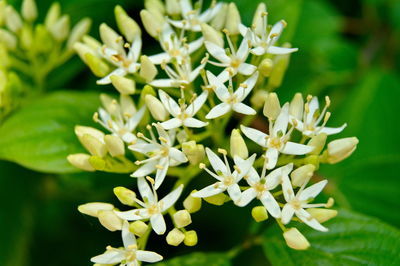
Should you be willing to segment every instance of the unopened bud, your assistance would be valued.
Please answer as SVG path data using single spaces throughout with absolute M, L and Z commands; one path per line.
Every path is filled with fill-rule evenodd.
M 93 202 L 84 204 L 78 206 L 78 211 L 82 213 L 83 214 L 89 215 L 94 217 L 98 217 L 98 212 L 101 211 L 110 211 L 114 209 L 114 207 L 112 204 L 99 202 Z
M 266 11 L 267 12 L 265 3 L 259 3 L 255 12 L 254 17 L 253 15 L 252 27 L 254 27 L 254 31 L 257 35 L 262 36 L 265 34 L 265 30 L 264 20 L 263 16 L 266 15 Z
M 140 76 L 144 78 L 147 83 L 151 82 L 154 79 L 158 72 L 157 69 L 153 63 L 147 56 L 143 55 L 140 58 L 141 65 L 140 70 Z
M 110 78 L 112 84 L 121 94 L 126 95 L 132 94 L 134 93 L 136 89 L 136 85 L 134 80 L 122 76 L 116 75 L 111 75 Z
M 121 139 L 120 137 L 112 135 L 107 135 L 104 137 L 104 141 L 106 145 L 106 147 L 108 151 L 113 157 L 125 155 L 125 148 L 124 143 Z
M 21 28 L 23 24 L 22 20 L 20 16 L 16 10 L 10 5 L 8 5 L 5 9 L 5 19 L 7 27 L 13 32 L 18 32 Z
M 180 245 L 184 240 L 185 239 L 185 235 L 183 232 L 176 228 L 175 228 L 169 232 L 166 237 L 166 240 L 169 245 L 176 246 Z
M 201 208 L 202 203 L 202 199 L 200 198 L 195 198 L 190 195 L 183 201 L 183 205 L 186 210 L 190 213 L 194 213 L 200 210 Z M 195 190 L 190 193 L 192 194 L 198 191 Z
M 180 4 L 179 5 L 179 0 L 166 0 L 166 10 L 167 14 L 171 16 L 175 15 L 179 15 L 181 11 Z
M 225 27 L 227 18 L 228 8 L 228 4 L 226 3 L 221 3 L 222 6 L 216 15 L 211 22 L 211 26 L 215 29 L 217 30 L 221 30 Z
M 251 103 L 254 108 L 259 109 L 264 105 L 266 97 L 267 97 L 268 93 L 266 90 L 264 90 L 260 89 L 262 90 L 257 90 L 252 96 L 250 100 Z
M 157 38 L 162 29 L 164 24 L 164 20 L 163 20 L 159 17 L 154 15 L 147 10 L 143 9 L 145 10 L 141 10 L 140 14 L 142 21 L 143 25 L 146 30 L 152 37 Z
M 22 3 L 21 12 L 24 19 L 28 21 L 34 21 L 37 17 L 38 13 L 36 4 L 34 0 L 24 0 Z
M 144 7 L 145 5 L 145 9 L 149 10 L 151 13 L 155 13 L 164 14 L 165 12 L 165 8 L 163 2 L 162 2 L 159 0 L 145 0 Z
M 3 26 L 5 21 L 5 8 L 6 10 L 7 5 L 6 1 L 0 1 L 0 26 Z
M 327 159 L 328 163 L 332 164 L 337 163 L 345 159 L 351 155 L 355 150 L 356 149 L 359 142 L 358 138 L 354 137 L 350 137 L 348 138 L 344 138 L 332 141 L 333 142 L 328 143 L 328 147 L 327 152 L 328 156 Z
M 87 35 L 84 35 L 82 39 L 83 43 L 85 44 L 94 51 L 95 51 L 99 50 L 102 46 L 102 45 L 99 41 L 92 37 Z
M 131 232 L 136 235 L 136 236 L 141 237 L 146 233 L 148 229 L 148 225 L 142 221 L 136 221 L 132 223 L 131 223 L 129 227 L 130 232 Z
M 297 229 L 298 228 L 290 228 L 290 229 L 284 232 L 283 235 L 284 238 L 288 246 L 293 249 L 300 250 L 305 250 L 310 247 L 310 243 L 308 241 Z
M 300 167 L 293 171 L 290 176 L 291 176 L 293 186 L 298 187 L 302 186 L 305 182 L 309 182 L 307 181 L 312 177 L 315 170 L 315 166 L 312 164 L 308 164 Z
M 173 216 L 174 221 L 177 228 L 181 228 L 185 227 L 190 224 L 192 223 L 191 217 L 190 213 L 186 210 L 181 210 L 177 212 L 176 212 Z
M 45 20 L 45 24 L 46 28 L 50 30 L 51 27 L 56 23 L 60 16 L 61 12 L 61 8 L 59 3 L 58 2 L 54 2 L 49 9 L 46 16 Z
M 303 116 L 304 104 L 304 102 L 303 97 L 301 93 L 296 93 L 291 102 L 290 101 L 289 114 L 292 116 L 297 119 L 301 120 Z
M 159 99 L 150 94 L 147 94 L 145 97 L 145 101 L 147 108 L 150 112 L 153 118 L 159 121 L 164 121 L 168 118 L 169 114 Z
M 309 141 L 307 145 L 310 146 L 314 147 L 314 149 L 308 154 L 315 155 L 319 155 L 325 146 L 327 138 L 327 134 L 323 133 L 321 133 L 317 135 L 312 137 L 310 141 Z
M 248 158 L 248 149 L 246 144 L 238 129 L 233 129 L 231 134 L 230 141 L 230 151 L 232 158 L 235 156 L 239 156 L 240 158 L 244 159 Z
M 33 44 L 33 34 L 32 29 L 29 25 L 25 25 L 21 28 L 20 35 L 20 46 L 27 50 L 31 49 L 31 48 Z
M 184 243 L 186 246 L 194 246 L 198 243 L 198 239 L 196 231 L 192 230 L 190 231 L 185 232 L 185 236 Z
M 99 58 L 96 56 L 90 53 L 88 53 L 84 55 L 85 60 L 84 61 L 89 67 L 93 73 L 95 75 L 98 77 L 103 77 L 107 75 L 110 71 L 110 69 L 108 65 Z
M 133 41 L 136 37 L 141 35 L 141 30 L 136 21 L 129 17 L 125 11 L 121 6 L 117 5 L 114 10 L 115 15 L 116 19 L 117 25 L 120 31 L 125 37 L 129 42 L 133 42 Z
M 252 216 L 256 222 L 260 222 L 264 221 L 268 219 L 268 214 L 266 208 L 263 206 L 257 206 L 252 209 L 251 214 Z
M 274 120 L 279 116 L 281 109 L 280 103 L 278 97 L 276 93 L 269 93 L 266 98 L 264 105 L 263 113 L 270 121 Z
M 89 18 L 85 18 L 81 20 L 72 28 L 71 33 L 68 39 L 67 43 L 67 47 L 68 49 L 72 49 L 73 48 L 75 43 L 79 41 L 83 38 L 83 36 L 87 34 L 91 26 L 91 21 Z
M 86 134 L 83 135 L 83 136 L 79 138 L 82 144 L 92 155 L 97 156 L 102 158 L 103 157 L 107 154 L 107 149 L 105 143 L 100 140 L 92 135 Z
M 106 24 L 102 23 L 99 28 L 100 34 L 101 39 L 106 46 L 113 49 L 117 51 L 119 51 L 123 50 L 123 40 L 119 34 L 118 34 L 111 28 Z
M 284 55 L 277 55 L 274 60 L 274 66 L 270 75 L 268 82 L 268 87 L 270 87 L 270 89 L 274 89 L 279 87 L 282 83 L 284 77 L 290 60 L 290 54 L 286 54 Z M 287 49 L 291 46 L 286 45 Z
M 202 23 L 201 26 L 201 30 L 205 41 L 208 41 L 222 47 L 224 46 L 224 42 L 220 32 L 219 32 L 212 27 L 205 23 Z
M 67 156 L 67 159 L 70 164 L 79 169 L 81 169 L 87 171 L 96 171 L 90 163 L 89 160 L 91 156 L 87 154 L 80 153 L 78 154 L 72 154 Z
M 12 50 L 16 48 L 17 44 L 17 39 L 13 34 L 8 31 L 4 29 L 0 29 L 0 42 L 5 45 L 6 48 L 10 50 Z
M 191 165 L 196 165 L 203 161 L 205 157 L 205 153 L 204 146 L 201 144 L 196 144 L 196 142 L 194 141 L 187 141 L 189 142 L 184 142 L 182 145 L 182 150 L 188 159 Z
M 261 74 L 265 77 L 269 77 L 272 71 L 274 64 L 274 62 L 269 58 L 264 58 L 259 65 L 258 69 Z
M 90 54 L 94 55 L 95 53 L 89 46 L 83 43 L 79 42 L 75 42 L 73 46 L 74 49 L 78 55 L 81 59 L 83 61 L 87 64 L 85 56 L 86 54 Z
M 117 187 L 116 186 L 113 190 L 114 193 L 118 199 L 122 204 L 130 206 L 134 206 L 136 197 L 136 193 L 131 190 L 121 186 Z
M 208 197 L 203 198 L 205 201 L 211 204 L 218 206 L 222 206 L 228 198 L 224 193 L 222 193 Z
M 231 2 L 228 6 L 228 10 L 226 24 L 225 26 L 229 33 L 233 35 L 239 34 L 239 26 L 241 23 L 240 13 L 239 12 L 235 3 Z
M 318 222 L 323 223 L 337 216 L 338 212 L 337 210 L 328 209 L 320 208 L 308 208 L 307 211 L 308 212 L 310 213 L 312 217 L 316 219 Z
M 121 230 L 122 228 L 123 221 L 111 210 L 101 210 L 96 214 L 98 214 L 98 218 L 100 222 L 104 227 L 110 231 L 114 231 Z
M 65 15 L 60 18 L 54 24 L 50 26 L 49 30 L 52 35 L 56 41 L 62 42 L 63 41 L 68 37 L 70 29 L 70 19 L 68 15 Z

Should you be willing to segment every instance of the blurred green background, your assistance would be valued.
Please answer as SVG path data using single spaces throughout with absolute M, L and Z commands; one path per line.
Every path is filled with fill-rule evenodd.
M 281 40 L 290 42 L 300 50 L 293 55 L 283 85 L 278 90 L 281 100 L 289 100 L 298 90 L 306 94 L 329 95 L 332 101 L 330 126 L 338 126 L 347 121 L 348 126 L 339 137 L 356 136 L 361 140 L 357 150 L 347 161 L 320 169 L 319 174 L 328 178 L 330 182 L 326 191 L 336 199 L 336 207 L 343 209 L 341 216 L 329 223 L 332 232 L 340 232 L 341 239 L 334 235 L 324 239 L 320 234 L 305 230 L 305 234 L 316 248 L 307 253 L 288 251 L 282 244 L 282 238 L 271 229 L 263 246 L 251 248 L 238 255 L 233 261 L 233 265 L 314 265 L 313 256 L 330 257 L 331 260 L 321 260 L 318 265 L 327 265 L 397 265 L 395 260 L 384 261 L 384 257 L 398 259 L 400 216 L 400 147 L 399 143 L 400 129 L 398 116 L 400 103 L 400 0 L 268 0 L 269 24 L 284 18 L 288 23 Z M 109 232 L 100 226 L 97 220 L 81 215 L 77 210 L 77 205 L 91 201 L 116 202 L 111 192 L 113 187 L 119 185 L 130 186 L 132 181 L 127 176 L 100 173 L 44 174 L 24 168 L 15 163 L 0 161 L 0 265 L 8 266 L 31 265 L 90 265 L 89 258 L 102 252 L 107 245 L 120 246 L 120 234 Z M 72 131 L 75 124 L 92 125 L 91 115 L 98 105 L 97 92 L 112 92 L 112 88 L 96 86 L 94 77 L 76 56 L 67 66 L 52 73 L 47 91 L 60 91 L 30 105 L 28 109 L 16 113 L 13 123 L 4 124 L 0 131 L 0 156 L 36 170 L 53 169 L 45 172 L 67 172 L 71 170 L 64 159 L 64 155 L 81 149 Z M 168 247 L 164 240 L 153 236 L 157 244 L 150 240 L 149 249 L 155 250 L 169 258 L 196 251 L 224 252 L 243 241 L 248 233 L 246 229 L 251 223 L 250 208 L 235 208 L 231 203 L 219 208 L 205 203 L 201 212 L 193 215 L 194 224 L 189 228 L 196 229 L 200 238 L 198 246 L 194 248 L 181 247 L 175 248 Z M 63 13 L 70 14 L 74 22 L 85 16 L 93 18 L 92 34 L 98 37 L 98 25 L 103 21 L 115 26 L 112 8 L 119 3 L 138 21 L 138 15 L 143 6 L 142 0 L 62 0 Z M 258 1 L 236 0 L 244 22 L 249 24 Z M 54 124 L 55 133 L 49 133 L 44 142 L 42 132 L 34 133 L 34 129 L 49 121 Z M 39 0 L 39 9 L 42 17 L 50 4 L 51 0 Z M 145 52 L 150 52 L 157 44 L 147 36 L 145 40 Z M 35 139 L 34 144 L 17 141 L 22 139 Z M 30 122 L 32 117 L 41 117 L 40 122 Z M 50 161 L 50 156 L 60 156 L 57 162 Z M 375 246 L 372 253 L 362 248 Z M 21 1 L 9 1 L 19 7 Z M 18 131 L 13 130 L 13 124 L 18 124 Z M 79 100 L 86 104 L 79 109 Z M 341 222 L 347 231 L 342 233 Z M 26 150 L 26 154 L 20 155 L 21 149 Z M 222 207 L 225 215 L 219 216 Z M 345 259 L 352 256 L 360 259 Z

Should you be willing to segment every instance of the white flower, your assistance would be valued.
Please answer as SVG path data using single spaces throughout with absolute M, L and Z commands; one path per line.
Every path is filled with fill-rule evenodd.
M 293 164 L 289 164 L 282 167 L 276 169 L 271 172 L 265 176 L 266 170 L 265 164 L 261 176 L 261 177 L 255 169 L 252 167 L 247 175 L 246 180 L 250 186 L 250 188 L 244 191 L 240 199 L 237 203 L 238 206 L 245 206 L 251 202 L 254 198 L 258 198 L 271 215 L 276 218 L 281 218 L 281 211 L 279 205 L 270 191 L 276 188 L 282 181 L 283 177 L 287 177 L 293 168 Z
M 139 266 L 141 262 L 147 262 L 152 263 L 157 262 L 162 260 L 164 258 L 162 256 L 154 252 L 149 251 L 139 250 L 137 244 L 134 234 L 129 231 L 129 223 L 125 220 L 122 229 L 122 237 L 124 248 L 113 248 L 110 246 L 108 246 L 106 251 L 102 254 L 91 258 L 91 262 L 101 264 L 111 264 L 113 265 L 119 263 L 120 265 L 133 266 Z
M 323 133 L 330 135 L 340 133 L 347 125 L 346 123 L 339 127 L 338 128 L 326 127 L 325 126 L 330 117 L 331 113 L 326 111 L 330 105 L 329 97 L 326 97 L 326 105 L 321 112 L 319 105 L 318 98 L 309 96 L 307 102 L 304 106 L 303 119 L 301 120 L 294 117 L 293 118 L 295 122 L 293 123 L 297 130 L 301 131 L 305 135 L 311 137 Z
M 188 60 L 190 55 L 201 47 L 203 43 L 203 37 L 201 37 L 196 40 L 192 42 L 187 44 L 183 34 L 179 36 L 169 27 L 165 27 L 160 36 L 160 44 L 162 48 L 165 52 L 148 57 L 155 64 L 168 63 L 175 59 L 179 65 Z
M 206 23 L 213 19 L 222 7 L 222 3 L 213 4 L 206 10 L 202 13 L 200 13 L 202 8 L 201 5 L 203 1 L 199 1 L 200 5 L 197 9 L 193 9 L 191 2 L 191 0 L 180 0 L 181 12 L 183 19 L 179 21 L 170 19 L 168 20 L 170 24 L 177 28 L 198 32 L 201 31 L 201 23 Z
M 101 95 L 101 98 L 104 108 L 99 108 L 98 113 L 95 113 L 94 117 L 95 121 L 99 123 L 104 127 L 127 143 L 133 142 L 136 138 L 133 132 L 141 120 L 144 114 L 145 110 L 145 105 L 137 111 L 135 106 L 130 96 L 120 95 L 120 100 L 119 102 L 105 95 Z
M 119 49 L 115 49 L 104 45 L 99 51 L 99 54 L 110 63 L 117 68 L 101 79 L 97 81 L 97 84 L 110 84 L 111 82 L 110 77 L 114 75 L 120 76 L 124 76 L 130 73 L 135 73 L 140 69 L 140 64 L 137 62 L 139 58 L 141 52 L 142 42 L 140 35 L 136 35 L 129 47 L 128 53 L 126 53 L 124 46 L 121 41 Z M 119 37 L 122 39 L 122 36 Z
M 234 156 L 234 160 L 235 164 L 233 173 L 231 170 L 227 159 L 225 150 L 221 150 L 224 157 L 224 161 L 221 160 L 213 151 L 206 147 L 206 152 L 211 165 L 216 173 L 214 173 L 204 166 L 206 165 L 201 164 L 200 167 L 204 168 L 209 174 L 219 181 L 204 188 L 197 192 L 190 195 L 193 197 L 208 197 L 219 194 L 225 191 L 227 191 L 232 200 L 235 202 L 240 198 L 241 194 L 240 188 L 238 184 L 245 175 L 246 175 L 253 164 L 256 156 L 255 154 L 249 158 L 245 160 L 238 156 Z
M 305 189 L 307 182 L 305 182 L 299 190 L 295 196 L 292 185 L 288 177 L 283 177 L 282 184 L 283 191 L 284 197 L 287 203 L 284 206 L 282 210 L 282 223 L 285 224 L 289 223 L 292 218 L 294 214 L 302 221 L 309 226 L 317 230 L 322 231 L 328 231 L 328 229 L 320 224 L 310 213 L 305 210 L 306 208 L 325 207 L 327 204 L 309 204 L 308 202 L 312 200 L 320 193 L 327 183 L 327 180 L 321 181 Z
M 143 177 L 155 171 L 156 169 L 155 186 L 157 190 L 164 180 L 166 176 L 169 166 L 175 166 L 188 161 L 184 153 L 173 146 L 175 139 L 175 131 L 173 130 L 168 133 L 158 124 L 154 124 L 159 135 L 158 142 L 150 127 L 149 130 L 151 135 L 151 139 L 147 138 L 141 133 L 137 134 L 145 141 L 138 141 L 134 144 L 129 146 L 129 149 L 143 154 L 149 157 L 148 159 L 135 162 L 138 164 L 144 164 L 134 172 L 131 176 L 136 177 Z
M 290 137 L 293 127 L 287 132 L 288 125 L 289 121 L 289 105 L 287 102 L 282 108 L 280 113 L 275 121 L 269 121 L 269 135 L 258 130 L 241 125 L 242 132 L 249 138 L 255 142 L 259 145 L 267 149 L 266 151 L 267 169 L 271 169 L 275 167 L 278 159 L 279 153 L 295 155 L 302 155 L 311 152 L 313 149 L 313 147 L 305 145 L 292 142 L 289 141 Z
M 242 102 L 247 96 L 251 91 L 256 83 L 259 75 L 257 71 L 249 78 L 241 84 L 237 90 L 233 92 L 231 84 L 230 84 L 229 89 L 214 75 L 211 72 L 207 71 L 207 76 L 210 84 L 214 89 L 217 96 L 222 102 L 211 109 L 210 111 L 206 116 L 207 119 L 213 119 L 221 116 L 227 113 L 232 110 L 247 115 L 255 115 L 256 111 L 252 108 L 247 105 L 243 104 Z
M 219 76 L 220 80 L 224 82 L 228 80 L 230 75 L 232 76 L 237 74 L 239 71 L 239 73 L 247 76 L 252 74 L 256 71 L 257 67 L 251 64 L 245 63 L 250 51 L 249 42 L 247 38 L 243 38 L 243 39 L 237 51 L 234 47 L 227 32 L 227 38 L 229 46 L 229 52 L 223 48 L 209 41 L 205 41 L 205 45 L 208 52 L 215 58 L 220 62 L 215 62 L 208 60 L 208 62 L 216 66 L 225 67 L 225 69 Z
M 163 104 L 167 110 L 174 118 L 161 123 L 160 125 L 165 129 L 170 129 L 177 128 L 182 126 L 196 128 L 200 128 L 206 126 L 208 123 L 199 120 L 193 117 L 200 109 L 203 105 L 207 99 L 208 91 L 204 90 L 199 96 L 195 98 L 193 102 L 188 106 L 185 104 L 178 105 L 169 95 L 162 90 L 159 90 L 160 99 Z
M 142 208 L 125 211 L 121 212 L 117 211 L 114 212 L 122 219 L 130 221 L 150 219 L 151 226 L 156 233 L 160 235 L 164 234 L 166 231 L 166 224 L 163 215 L 163 213 L 173 206 L 180 196 L 183 189 L 183 185 L 182 184 L 159 201 L 154 186 L 150 187 L 144 177 L 138 177 L 138 188 L 143 201 L 136 198 L 135 202 L 139 204 Z

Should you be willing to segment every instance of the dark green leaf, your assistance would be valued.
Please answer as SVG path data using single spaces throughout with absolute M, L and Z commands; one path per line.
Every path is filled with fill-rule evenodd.
M 197 252 L 186 255 L 178 257 L 165 261 L 155 264 L 155 266 L 206 266 L 204 265 L 211 266 L 227 266 L 231 265 L 230 260 L 226 254 L 222 253 L 208 253 Z

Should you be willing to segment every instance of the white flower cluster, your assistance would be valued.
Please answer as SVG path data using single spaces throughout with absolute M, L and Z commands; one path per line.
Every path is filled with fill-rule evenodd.
M 148 236 L 152 229 L 158 236 L 167 232 L 164 215 L 169 214 L 175 227 L 166 235 L 168 244 L 176 246 L 183 242 L 190 247 L 197 243 L 196 231 L 184 229 L 191 223 L 190 213 L 200 210 L 202 200 L 219 205 L 230 200 L 239 207 L 244 207 L 257 198 L 262 204 L 253 208 L 252 215 L 258 223 L 268 218 L 268 213 L 277 221 L 289 246 L 298 249 L 306 249 L 309 244 L 296 228 L 285 228 L 292 221 L 300 221 L 319 231 L 328 231 L 321 223 L 336 215 L 336 211 L 327 209 L 333 205 L 333 200 L 319 204 L 311 203 L 327 184 L 326 180 L 308 185 L 320 163 L 335 163 L 347 158 L 355 149 L 358 141 L 355 137 L 331 141 L 325 150 L 326 136 L 341 132 L 345 126 L 334 128 L 325 127 L 331 114 L 327 111 L 331 101 L 327 97 L 325 108 L 320 108 L 317 97 L 308 96 L 305 100 L 299 92 L 290 103 L 281 104 L 276 93 L 266 91 L 265 88 L 276 88 L 285 70 L 274 70 L 274 63 L 288 59 L 289 54 L 298 50 L 286 44 L 282 47 L 276 45 L 286 23 L 282 21 L 268 27 L 266 6 L 262 3 L 257 7 L 251 27 L 242 24 L 236 4 L 218 3 L 214 2 L 206 9 L 202 7 L 202 1 L 194 5 L 188 0 L 147 0 L 140 14 L 145 30 L 159 42 L 162 51 L 154 56 L 141 55 L 142 44 L 141 31 L 136 22 L 118 5 L 115 10 L 120 35 L 105 24 L 100 26 L 101 43 L 89 37 L 74 46 L 82 59 L 99 78 L 98 84 L 113 84 L 120 94 L 119 101 L 103 94 L 103 106 L 93 118 L 111 133 L 107 135 L 97 129 L 78 126 L 76 132 L 80 140 L 90 154 L 72 154 L 67 159 L 75 166 L 90 171 L 125 172 L 136 178 L 141 200 L 132 190 L 118 186 L 113 191 L 120 201 L 131 208 L 122 212 L 109 203 L 88 203 L 78 207 L 81 212 L 98 218 L 101 224 L 111 231 L 122 230 L 124 247 L 119 249 L 110 248 L 103 254 L 92 258 L 92 262 L 104 264 L 138 265 L 138 261 L 153 262 L 163 259 L 158 254 L 141 250 L 145 248 Z M 187 183 L 199 175 L 201 169 L 215 178 L 216 182 L 198 191 L 193 191 L 183 202 L 185 209 L 177 211 L 174 206 Z M 176 177 L 174 189 L 159 200 L 158 191 L 166 181 L 166 177 Z M 240 131 L 250 140 L 261 146 L 260 152 L 249 156 L 249 149 Z M 231 118 L 240 124 L 236 130 L 228 123 Z M 232 130 L 229 143 L 226 130 Z M 139 109 L 135 105 L 133 99 L 138 99 Z M 126 155 L 125 145 L 132 153 Z M 222 160 L 214 151 L 222 153 Z M 136 157 L 135 163 L 130 159 L 132 155 Z M 138 243 L 134 235 L 139 237 Z

